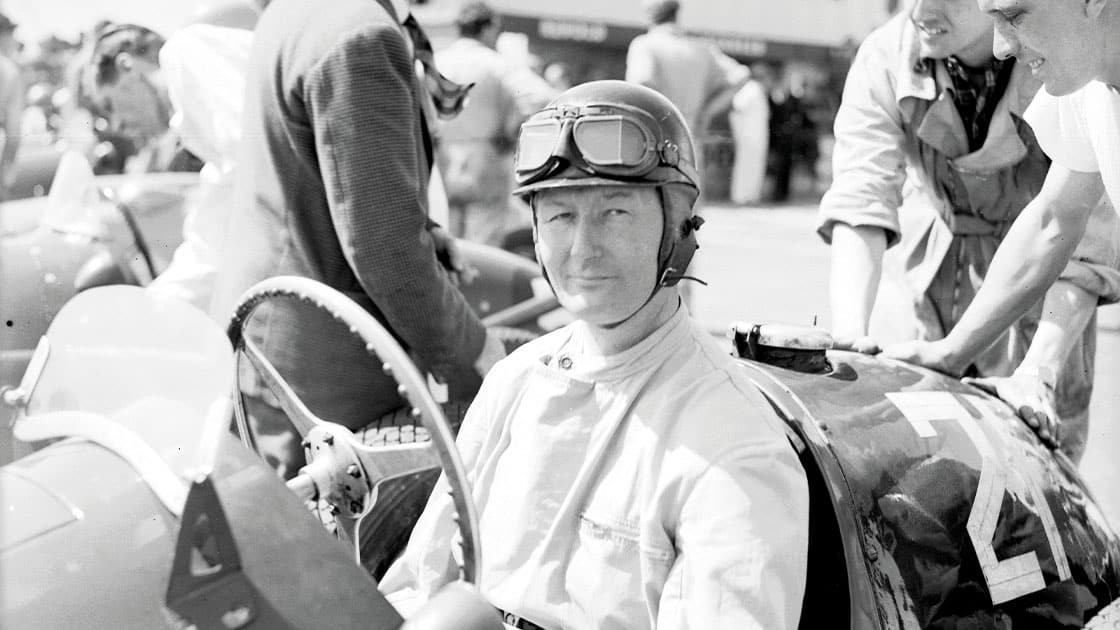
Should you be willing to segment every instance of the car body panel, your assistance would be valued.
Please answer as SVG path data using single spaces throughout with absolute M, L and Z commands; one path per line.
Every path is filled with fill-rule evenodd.
M 806 443 L 831 492 L 852 585 L 851 626 L 863 628 L 992 627 L 1068 628 L 1079 627 L 1116 595 L 1120 580 L 1120 545 L 1068 458 L 1044 446 L 1004 403 L 957 380 L 907 364 L 850 353 L 829 352 L 830 372 L 809 374 L 744 360 L 744 368 Z

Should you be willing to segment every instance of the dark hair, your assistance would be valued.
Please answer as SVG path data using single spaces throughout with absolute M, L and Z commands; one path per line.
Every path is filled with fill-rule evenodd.
M 133 24 L 109 24 L 97 32 L 91 56 L 90 65 L 94 67 L 94 85 L 98 87 L 116 82 L 119 78 L 119 72 L 116 61 L 119 54 L 126 53 L 156 62 L 159 52 L 166 40 L 162 36 L 148 28 Z
M 460 36 L 476 38 L 489 26 L 495 23 L 495 15 L 493 10 L 487 3 L 480 1 L 473 1 L 463 5 L 458 14 L 455 21 Z
M 654 2 L 647 6 L 647 12 L 651 23 L 657 25 L 676 22 L 680 6 L 678 1 L 674 0 L 666 0 L 659 2 Z

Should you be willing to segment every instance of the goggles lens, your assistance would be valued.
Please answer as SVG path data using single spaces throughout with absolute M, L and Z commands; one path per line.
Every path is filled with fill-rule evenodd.
M 531 121 L 523 124 L 519 136 L 516 160 L 516 170 L 520 173 L 535 171 L 544 167 L 552 156 L 561 130 L 561 121 L 554 119 Z
M 641 127 L 633 121 L 619 116 L 606 116 L 578 119 L 572 131 L 575 144 L 585 161 L 589 164 L 596 166 L 634 167 L 636 169 L 649 166 L 647 158 L 651 148 Z

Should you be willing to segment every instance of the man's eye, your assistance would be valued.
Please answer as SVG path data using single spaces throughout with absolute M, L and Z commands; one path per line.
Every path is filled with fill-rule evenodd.
M 612 217 L 616 217 L 628 215 L 630 214 L 630 211 L 622 208 L 608 208 L 605 212 L 606 215 Z
M 573 213 L 564 212 L 560 212 L 547 216 L 545 220 L 548 224 L 549 223 L 560 221 L 567 221 L 571 219 Z
M 1021 12 L 1015 12 L 1017 13 L 1005 14 L 1003 16 L 1005 20 L 1009 25 L 1013 27 L 1017 27 L 1022 20 L 1024 14 Z

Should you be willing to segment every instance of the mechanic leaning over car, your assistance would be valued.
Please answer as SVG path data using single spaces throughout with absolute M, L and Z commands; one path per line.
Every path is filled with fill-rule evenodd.
M 1040 190 L 1050 163 L 1022 114 L 1040 86 L 1026 65 L 993 57 L 993 20 L 971 0 L 917 0 L 863 42 L 850 70 L 835 125 L 834 182 L 820 204 L 818 232 L 832 247 L 831 298 L 837 346 L 867 352 L 878 352 L 877 342 L 868 336 L 869 320 L 881 277 L 884 250 L 902 246 L 909 303 L 904 312 L 887 314 L 892 320 L 913 319 L 919 339 L 942 339 L 953 329 L 982 284 L 996 250 L 1016 217 Z M 1120 226 L 1106 198 L 1094 212 L 1096 228 L 1088 233 L 1046 299 L 1045 309 L 1055 322 L 1080 310 L 1089 325 L 1068 341 L 1074 347 L 1059 370 L 1047 368 L 1046 353 L 1060 329 L 1040 325 L 1041 301 L 962 370 L 965 376 L 1011 377 L 973 381 L 1007 399 L 1043 438 L 1055 443 L 1058 437 L 1046 417 L 1061 419 L 1061 447 L 1076 463 L 1084 451 L 1093 378 L 1096 332 L 1094 310 L 1098 303 L 1120 300 Z
M 479 587 L 509 624 L 519 628 L 794 628 L 798 622 L 806 576 L 808 498 L 806 477 L 776 415 L 728 354 L 689 315 L 677 287 L 696 248 L 694 204 L 699 192 L 693 143 L 682 115 L 665 97 L 648 88 L 619 81 L 594 81 L 570 89 L 522 125 L 516 161 L 517 191 L 532 207 L 536 249 L 543 271 L 559 301 L 575 318 L 575 322 L 522 346 L 492 369 L 466 416 L 457 440 L 478 506 L 483 559 Z M 453 557 L 453 507 L 447 492 L 434 491 L 404 553 L 379 585 L 399 607 L 408 609 L 459 576 Z

